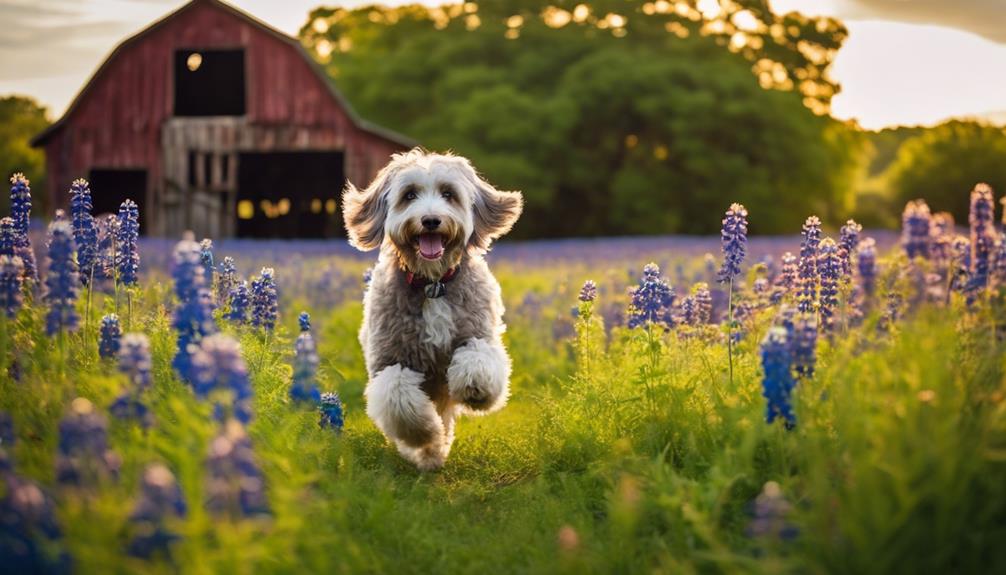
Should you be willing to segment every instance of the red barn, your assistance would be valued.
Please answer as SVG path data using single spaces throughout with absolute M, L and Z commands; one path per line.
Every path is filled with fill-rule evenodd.
M 365 185 L 395 152 L 414 145 L 407 138 L 359 119 L 329 78 L 297 40 L 218 0 L 194 0 L 118 45 L 72 102 L 64 116 L 33 140 L 33 145 L 44 147 L 47 158 L 49 206 L 67 205 L 69 184 L 78 176 L 91 181 L 95 214 L 114 212 L 126 197 L 139 203 L 142 229 L 147 235 L 174 236 L 191 229 L 199 236 L 326 237 L 342 233 L 336 202 L 346 179 Z

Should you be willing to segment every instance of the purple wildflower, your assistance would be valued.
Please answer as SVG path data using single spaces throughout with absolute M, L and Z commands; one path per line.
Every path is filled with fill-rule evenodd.
M 820 245 L 820 252 L 818 258 L 818 266 L 820 278 L 820 291 L 819 295 L 821 320 L 825 331 L 833 328 L 838 305 L 838 287 L 839 281 L 842 276 L 842 262 L 839 255 L 839 249 L 836 243 L 830 238 L 825 238 Z
M 113 313 L 104 316 L 101 322 L 100 328 L 99 351 L 99 356 L 104 359 L 108 359 L 116 357 L 120 350 L 122 333 L 118 316 Z
M 85 286 L 89 282 L 95 266 L 97 262 L 98 236 L 92 213 L 92 199 L 88 182 L 83 179 L 77 179 L 72 184 L 70 189 L 71 199 L 71 210 L 73 234 L 77 251 L 77 261 L 80 272 L 80 280 Z
M 203 269 L 200 259 L 200 248 L 189 235 L 176 245 L 174 252 L 174 263 L 173 274 L 175 282 L 175 291 L 178 301 L 174 314 L 173 327 L 178 331 L 177 350 L 172 365 L 182 379 L 193 384 L 192 363 L 192 355 L 201 340 L 217 330 L 212 316 L 212 310 L 207 301 L 208 292 L 204 282 Z
M 291 398 L 295 401 L 303 401 L 318 402 L 320 398 L 320 393 L 317 386 L 317 371 L 320 361 L 312 334 L 309 330 L 304 330 L 298 337 L 295 343 L 295 356 L 293 362 L 293 378 L 290 392 Z
M 137 557 L 148 558 L 157 553 L 169 553 L 171 544 L 179 538 L 165 526 L 164 519 L 171 517 L 184 517 L 187 513 L 187 506 L 182 492 L 174 476 L 167 467 L 161 464 L 152 464 L 145 469 L 140 487 L 140 495 L 129 518 L 132 534 L 128 549 L 129 554 Z
M 931 219 L 930 209 L 924 200 L 916 200 L 907 203 L 902 216 L 902 245 L 909 260 L 919 257 L 927 260 L 930 255 L 930 247 L 931 239 L 930 235 Z
M 802 240 L 800 250 L 800 258 L 798 266 L 797 297 L 797 302 L 799 310 L 804 313 L 814 313 L 817 303 L 817 291 L 818 275 L 817 264 L 818 250 L 821 238 L 820 220 L 815 216 L 809 216 L 802 229 Z
M 10 206 L 14 229 L 14 254 L 22 259 L 24 267 L 24 278 L 34 282 L 38 282 L 38 272 L 35 256 L 28 233 L 30 225 L 30 214 L 32 206 L 29 182 L 21 173 L 15 173 L 10 179 L 12 186 L 10 192 Z
M 746 254 L 748 220 L 747 219 L 748 212 L 741 204 L 733 203 L 727 211 L 722 223 L 721 235 L 722 249 L 724 256 L 724 261 L 716 279 L 721 283 L 726 283 L 732 280 L 740 274 L 740 267 Z
M 852 260 L 853 256 L 856 252 L 859 242 L 859 236 L 862 230 L 862 226 L 850 218 L 841 228 L 838 245 L 838 254 L 843 281 L 847 281 L 851 278 L 852 272 Z
M 857 276 L 859 280 L 859 286 L 867 297 L 872 296 L 875 290 L 877 270 L 876 255 L 876 244 L 874 238 L 865 238 L 860 243 L 857 249 Z
M 196 395 L 203 399 L 213 394 L 217 399 L 215 406 L 215 416 L 221 422 L 226 421 L 229 414 L 245 425 L 252 419 L 251 399 L 252 390 L 245 362 L 241 355 L 240 346 L 236 340 L 226 334 L 215 334 L 204 338 L 193 354 L 192 361 L 193 384 Z M 221 400 L 229 391 L 229 406 L 227 400 Z
M 762 492 L 754 500 L 752 518 L 747 530 L 748 536 L 755 538 L 775 538 L 785 541 L 794 539 L 799 535 L 799 529 L 787 519 L 791 511 L 791 506 L 782 494 L 780 486 L 774 481 L 765 482 Z
M 217 276 L 216 291 L 217 302 L 221 306 L 229 306 L 230 298 L 231 291 L 237 283 L 237 274 L 233 257 L 225 256 L 219 266 L 219 272 Z
M 248 314 L 250 306 L 250 294 L 247 281 L 242 281 L 231 289 L 230 294 L 230 309 L 226 319 L 240 323 L 248 323 Z
M 790 346 L 793 359 L 793 365 L 799 379 L 808 379 L 813 377 L 816 365 L 817 323 L 813 317 L 805 314 L 801 314 L 795 318 L 793 326 L 793 336 Z
M 22 305 L 23 298 L 22 293 L 22 286 L 24 267 L 20 257 L 8 255 L 0 255 L 0 307 L 8 318 L 15 318 Z
M 46 329 L 49 337 L 65 331 L 76 331 L 79 319 L 75 306 L 79 281 L 76 262 L 73 257 L 74 245 L 70 225 L 66 222 L 53 222 L 49 227 L 48 261 L 49 261 L 48 273 L 45 280 L 46 290 L 43 298 L 50 308 L 46 318 Z
M 789 348 L 786 329 L 779 327 L 771 327 L 761 345 L 761 353 L 763 372 L 763 396 L 767 399 L 766 416 L 766 422 L 771 423 L 777 418 L 782 418 L 787 428 L 792 428 L 796 422 L 791 405 L 791 394 L 796 383 L 792 375 L 791 367 L 792 355 Z
M 227 514 L 235 517 L 268 514 L 269 508 L 265 493 L 265 479 L 256 460 L 250 441 L 242 425 L 234 420 L 230 420 L 223 427 L 220 434 L 212 440 L 207 461 L 209 476 L 206 491 L 207 495 L 206 506 L 214 515 Z
M 273 278 L 274 272 L 273 268 L 263 268 L 260 273 L 260 277 L 254 280 L 251 285 L 251 324 L 257 327 L 261 326 L 270 331 L 274 328 L 278 313 L 278 296 L 276 286 Z
M 994 202 L 992 189 L 986 184 L 980 183 L 972 190 L 969 216 L 971 249 L 971 264 L 970 275 L 967 290 L 969 304 L 973 303 L 978 293 L 987 287 L 991 268 L 991 260 L 995 247 L 994 210 Z
M 592 280 L 586 280 L 581 288 L 578 297 L 579 301 L 586 303 L 595 301 L 597 294 L 597 284 Z
M 303 311 L 299 314 L 298 319 L 299 327 L 301 332 L 306 332 L 311 330 L 310 316 L 307 311 Z
M 106 479 L 117 479 L 120 465 L 119 457 L 109 449 L 107 438 L 107 421 L 95 411 L 91 402 L 86 399 L 79 397 L 72 401 L 70 412 L 59 424 L 59 450 L 56 462 L 56 478 L 61 483 L 82 486 L 89 486 Z
M 204 277 L 207 288 L 213 285 L 214 274 L 215 270 L 214 266 L 213 245 L 212 239 L 204 238 L 200 243 L 200 260 L 204 269 Z
M 139 225 L 139 216 L 137 204 L 131 200 L 127 199 L 121 205 L 118 213 L 117 246 L 116 260 L 118 269 L 118 281 L 127 286 L 136 285 L 138 281 L 139 259 L 138 247 Z
M 645 265 L 639 285 L 631 290 L 631 302 L 629 310 L 628 328 L 633 328 L 658 323 L 664 323 L 667 328 L 673 327 L 671 312 L 675 297 L 673 289 L 660 276 L 659 267 L 654 263 Z
M 9 217 L 4 217 L 0 219 L 0 255 L 14 256 L 15 252 L 15 232 L 13 219 Z
M 338 432 L 342 430 L 344 425 L 344 411 L 342 403 L 337 393 L 322 393 L 319 404 L 320 418 L 319 426 L 326 429 L 332 429 Z

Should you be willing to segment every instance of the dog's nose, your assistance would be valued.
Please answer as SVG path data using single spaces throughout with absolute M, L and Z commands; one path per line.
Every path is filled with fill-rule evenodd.
M 422 218 L 421 223 L 425 229 L 431 231 L 436 230 L 440 226 L 441 222 L 439 218 L 431 216 L 427 216 Z

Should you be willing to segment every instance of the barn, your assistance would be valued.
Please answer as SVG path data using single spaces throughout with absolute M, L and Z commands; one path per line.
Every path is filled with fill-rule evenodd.
M 139 203 L 143 234 L 172 237 L 190 229 L 200 237 L 331 237 L 343 234 L 337 203 L 346 179 L 364 185 L 387 161 L 390 154 L 415 145 L 408 138 L 360 119 L 330 79 L 297 41 L 220 0 L 194 0 L 118 45 L 73 100 L 63 117 L 33 139 L 32 144 L 46 150 L 49 206 L 66 206 L 70 183 L 79 176 L 90 179 L 96 214 L 114 211 L 128 197 Z

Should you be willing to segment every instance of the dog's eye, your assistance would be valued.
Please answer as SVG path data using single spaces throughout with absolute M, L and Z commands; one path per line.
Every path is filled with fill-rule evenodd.
M 453 198 L 453 192 L 449 189 L 446 189 L 442 190 L 441 194 L 444 199 L 449 199 Z
M 405 200 L 410 201 L 417 199 L 417 195 L 415 191 L 414 191 L 409 190 L 404 196 Z

